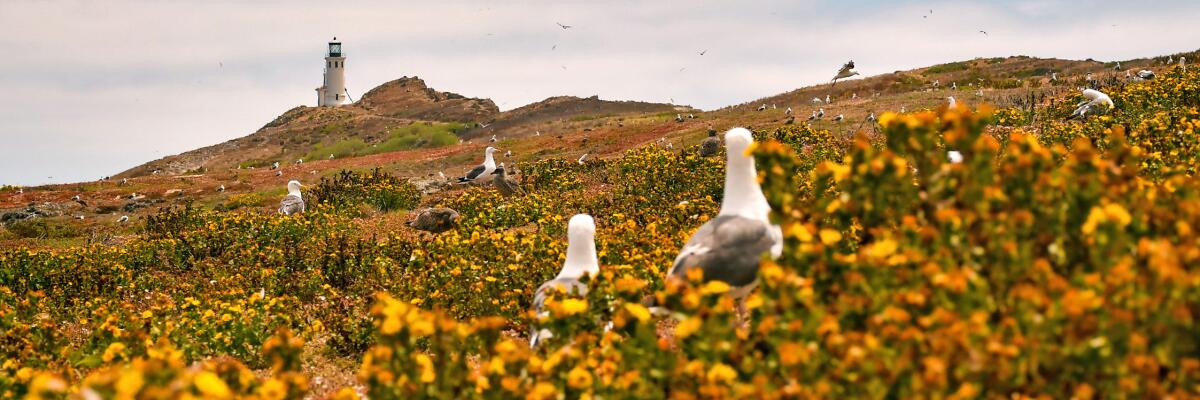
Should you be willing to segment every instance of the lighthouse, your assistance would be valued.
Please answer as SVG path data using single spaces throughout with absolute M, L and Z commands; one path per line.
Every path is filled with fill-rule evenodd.
M 325 58 L 326 63 L 323 76 L 323 85 L 316 89 L 318 97 L 318 106 L 323 106 L 334 107 L 351 103 L 345 88 L 344 65 L 346 56 L 342 51 L 341 43 L 335 37 L 328 44 L 328 51 Z

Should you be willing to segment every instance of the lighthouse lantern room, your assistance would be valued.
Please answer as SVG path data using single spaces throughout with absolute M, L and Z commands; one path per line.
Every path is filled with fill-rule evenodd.
M 318 106 L 327 106 L 334 107 L 342 105 L 349 104 L 350 100 L 345 87 L 344 67 L 345 55 L 342 51 L 341 43 L 335 37 L 328 44 L 328 51 L 325 58 L 326 64 L 324 68 L 323 81 L 323 85 L 316 89 L 318 96 Z

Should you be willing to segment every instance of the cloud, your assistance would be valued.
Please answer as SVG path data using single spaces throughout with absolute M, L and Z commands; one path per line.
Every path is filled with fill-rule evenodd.
M 356 97 L 376 85 L 401 76 L 420 76 L 435 88 L 494 100 L 505 110 L 557 95 L 599 96 L 603 98 L 677 102 L 712 110 L 828 80 L 843 61 L 854 59 L 865 76 L 975 57 L 1022 55 L 1065 58 L 1126 59 L 1194 49 L 1199 30 L 1189 19 L 1200 12 L 1200 3 L 1186 1 L 1160 2 L 1153 7 L 1128 7 L 1122 2 L 994 2 L 963 3 L 780 1 L 612 2 L 399 2 L 167 1 L 48 2 L 15 0 L 0 3 L 1 46 L 10 54 L 0 66 L 0 141 L 21 150 L 0 158 L 0 183 L 39 183 L 95 179 L 152 159 L 246 135 L 292 106 L 315 103 L 325 41 L 335 34 L 346 43 L 348 87 Z M 556 21 L 575 27 L 560 30 Z

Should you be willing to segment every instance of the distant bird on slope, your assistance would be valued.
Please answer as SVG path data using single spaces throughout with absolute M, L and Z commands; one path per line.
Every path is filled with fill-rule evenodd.
M 680 123 L 684 122 L 684 118 L 679 114 L 677 114 L 675 118 L 676 123 Z
M 489 142 L 494 143 L 497 141 L 496 135 L 494 134 L 493 134 L 490 139 Z
M 506 197 L 510 197 L 516 195 L 525 195 L 524 191 L 513 178 L 509 177 L 506 173 L 504 163 L 501 163 L 495 170 L 493 173 L 493 184 L 502 195 Z
M 508 158 L 512 157 L 513 154 L 511 150 L 509 150 L 505 152 L 504 157 Z
M 815 111 L 813 111 L 812 115 L 806 120 L 811 121 L 813 121 L 817 119 L 817 112 Z
M 764 103 L 756 110 L 759 111 L 764 111 L 767 107 L 765 103 Z
M 305 212 L 305 204 L 300 189 L 302 186 L 300 182 L 293 180 L 287 183 L 288 193 L 281 202 L 279 213 L 286 215 L 290 215 Z
M 79 195 L 76 195 L 71 199 L 75 202 L 79 204 L 84 207 L 87 207 L 87 202 L 83 201 Z
M 782 253 L 782 234 L 779 226 L 771 224 L 768 218 L 770 207 L 758 183 L 754 159 L 744 153 L 754 143 L 751 133 L 743 128 L 735 128 L 726 133 L 727 165 L 722 205 L 717 216 L 700 227 L 681 250 L 668 274 L 668 279 L 685 279 L 689 270 L 698 268 L 703 271 L 703 280 L 708 281 L 722 281 L 733 289 L 727 294 L 736 299 L 741 300 L 756 287 L 760 259 L 764 253 L 769 253 L 773 259 Z
M 825 115 L 824 109 L 820 107 L 816 115 L 818 119 L 820 119 L 824 117 Z
M 1084 118 L 1089 114 L 1093 114 L 1114 108 L 1114 104 L 1109 96 L 1099 91 L 1092 89 L 1085 89 L 1082 93 L 1085 99 L 1076 106 L 1078 107 L 1068 119 Z M 1104 109 L 1092 111 L 1094 106 L 1098 108 L 1103 105 Z
M 858 75 L 859 73 L 853 70 L 855 67 L 854 61 L 850 60 L 841 67 L 838 72 L 832 80 L 833 83 L 835 84 L 837 80 L 842 79 L 848 78 L 855 75 Z
M 708 137 L 702 141 L 699 150 L 699 155 L 703 157 L 709 157 L 718 154 L 720 149 L 721 143 L 716 131 L 711 128 L 708 133 Z
M 594 241 L 595 231 L 595 224 L 593 218 L 586 214 L 577 214 L 571 218 L 568 224 L 568 244 L 565 261 L 560 273 L 553 279 L 542 284 L 536 289 L 533 305 L 539 319 L 548 317 L 550 313 L 546 308 L 545 302 L 553 290 L 571 296 L 586 296 L 589 288 L 581 280 L 585 274 L 595 278 L 599 273 L 599 264 Z M 547 329 L 539 329 L 535 324 L 530 333 L 530 348 L 536 348 L 541 341 L 553 337 L 553 333 Z
M 577 160 L 577 163 L 581 165 L 585 164 L 587 156 L 589 154 L 585 153 Z
M 834 119 L 835 122 L 842 122 L 844 119 L 844 115 L 842 114 L 838 114 Z
M 1136 75 L 1139 79 L 1144 80 L 1153 80 L 1155 77 L 1155 73 L 1150 70 L 1144 69 L 1137 72 Z
M 122 223 L 126 222 L 129 220 L 129 216 L 127 215 L 122 215 L 117 221 L 117 222 Z
M 448 208 L 426 208 L 417 211 L 415 219 L 405 224 L 411 228 L 434 233 L 440 233 L 453 229 L 460 216 L 456 211 Z
M 785 111 L 785 115 L 790 115 L 794 112 L 793 111 L 791 107 L 787 107 Z
M 217 192 L 224 192 L 226 189 L 224 185 L 223 184 L 218 187 Z
M 495 148 L 490 146 L 485 149 L 485 158 L 482 164 L 475 167 L 464 176 L 458 179 L 458 183 L 466 183 L 473 182 L 481 184 L 487 183 L 488 180 L 491 179 L 491 173 L 495 171 L 496 165 L 492 154 L 497 150 Z

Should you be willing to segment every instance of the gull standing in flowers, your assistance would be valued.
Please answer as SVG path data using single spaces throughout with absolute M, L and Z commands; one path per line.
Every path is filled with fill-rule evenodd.
M 508 197 L 516 195 L 525 195 L 524 191 L 515 180 L 507 175 L 504 163 L 502 163 L 495 169 L 494 173 L 493 184 L 503 196 Z
M 699 155 L 703 157 L 708 157 L 716 155 L 719 151 L 721 145 L 720 140 L 717 136 L 717 131 L 713 129 L 709 129 L 707 138 L 702 141 L 699 150 Z
M 1082 118 L 1087 116 L 1090 113 L 1094 114 L 1092 107 L 1104 106 L 1108 109 L 1112 109 L 1115 105 L 1109 96 L 1097 90 L 1091 89 L 1085 89 L 1082 93 L 1085 99 L 1076 106 L 1078 107 L 1068 119 Z
M 305 212 L 305 203 L 302 197 L 300 188 L 302 187 L 301 183 L 295 180 L 287 182 L 288 193 L 281 202 L 279 213 L 286 215 L 290 215 Z
M 466 183 L 473 182 L 483 184 L 487 182 L 496 168 L 496 164 L 493 157 L 493 153 L 497 150 L 495 148 L 490 146 L 485 149 L 485 158 L 482 164 L 477 166 L 467 173 L 464 177 L 460 177 L 458 180 L 459 183 Z
M 550 314 L 545 305 L 549 290 L 556 290 L 569 295 L 586 296 L 588 292 L 588 286 L 579 280 L 586 274 L 592 277 L 598 276 L 599 266 L 594 238 L 595 234 L 595 224 L 593 218 L 586 214 L 577 214 L 570 219 L 568 225 L 568 245 L 564 265 L 557 276 L 538 287 L 536 291 L 533 305 L 540 319 L 546 317 Z M 530 347 L 535 348 L 540 341 L 554 336 L 549 330 L 531 327 L 530 338 Z
M 758 183 L 754 159 L 747 153 L 754 142 L 750 131 L 743 128 L 734 128 L 725 134 L 727 150 L 727 166 L 722 205 L 717 216 L 700 227 L 681 250 L 668 274 L 668 279 L 685 279 L 689 270 L 702 269 L 704 281 L 722 281 L 731 287 L 729 295 L 736 299 L 742 299 L 756 287 L 760 260 L 764 253 L 769 253 L 772 258 L 778 258 L 782 252 L 782 233 L 780 227 L 771 223 L 768 217 L 771 209 Z

